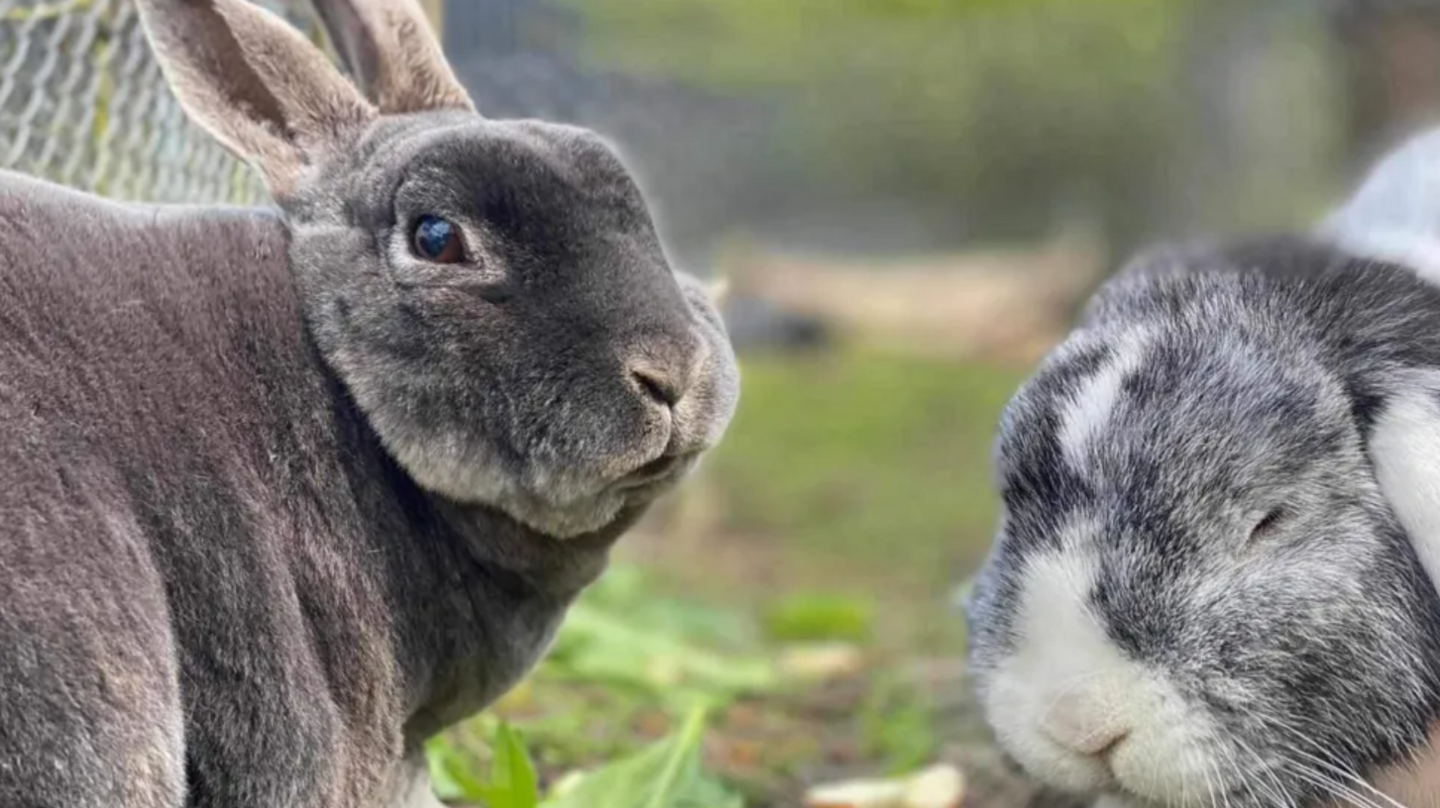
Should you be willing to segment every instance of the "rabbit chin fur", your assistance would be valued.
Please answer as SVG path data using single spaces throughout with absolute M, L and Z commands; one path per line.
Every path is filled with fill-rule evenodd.
M 1032 774 L 1056 787 L 1126 805 L 1318 806 L 1351 798 L 1361 805 L 1440 806 L 1440 761 L 1435 743 L 1440 709 L 1440 521 L 1440 291 L 1408 268 L 1358 259 L 1320 240 L 1286 238 L 1155 252 L 1139 259 L 1099 291 L 1072 336 L 1046 360 L 1005 409 L 996 446 L 996 474 L 1005 500 L 999 535 L 966 603 L 971 665 L 984 711 L 1003 748 Z

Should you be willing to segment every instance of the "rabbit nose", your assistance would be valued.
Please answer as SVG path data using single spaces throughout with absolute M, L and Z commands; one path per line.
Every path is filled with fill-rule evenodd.
M 1116 711 L 1096 699 L 1081 693 L 1068 693 L 1054 700 L 1042 719 L 1042 728 L 1046 735 L 1066 749 L 1085 756 L 1106 759 L 1130 734 L 1131 728 Z
M 705 346 L 697 336 L 684 339 L 669 340 L 649 346 L 628 362 L 627 370 L 636 389 L 644 396 L 659 406 L 672 409 L 678 405 L 696 382 L 705 356 Z
M 631 373 L 640 390 L 657 403 L 668 408 L 674 407 L 683 396 L 684 391 L 681 385 L 673 374 L 669 374 L 651 367 L 645 367 L 637 369 L 632 369 Z

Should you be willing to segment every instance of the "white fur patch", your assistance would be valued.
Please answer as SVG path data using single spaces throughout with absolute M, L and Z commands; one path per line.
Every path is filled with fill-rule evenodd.
M 1124 380 L 1139 367 L 1144 358 L 1147 342 L 1145 332 L 1134 332 L 1123 338 L 1109 362 L 1089 377 L 1070 401 L 1063 415 L 1060 439 L 1066 461 L 1074 470 L 1083 472 L 1086 447 L 1098 435 L 1102 433 L 1119 398 Z
M 1207 751 L 1200 741 L 1213 733 L 1205 713 L 1191 710 L 1167 682 L 1127 656 L 1110 638 L 1088 602 L 1098 574 L 1098 558 L 1082 543 L 1092 525 L 1076 523 L 1062 533 L 1062 549 L 1031 557 L 1022 576 L 1015 653 L 1001 663 L 985 693 L 985 709 L 1004 746 L 1035 775 L 1059 787 L 1076 791 L 1098 791 L 1120 787 L 1131 793 L 1174 799 L 1175 795 L 1190 794 L 1202 800 Z
M 1440 377 L 1435 377 L 1433 386 L 1410 386 L 1389 400 L 1377 421 L 1371 438 L 1369 450 L 1381 490 L 1410 538 L 1422 563 L 1433 582 L 1440 581 L 1440 403 L 1436 397 L 1440 392 Z

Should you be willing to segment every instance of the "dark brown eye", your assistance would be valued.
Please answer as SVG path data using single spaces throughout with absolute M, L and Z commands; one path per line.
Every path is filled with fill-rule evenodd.
M 414 250 L 419 257 L 432 262 L 446 264 L 457 263 L 464 260 L 464 248 L 459 229 L 446 219 L 432 215 L 425 215 L 418 220 L 415 226 L 412 240 Z
M 1277 507 L 1268 512 L 1251 530 L 1251 540 L 1259 539 L 1271 534 L 1278 528 L 1288 515 L 1287 511 L 1282 507 Z

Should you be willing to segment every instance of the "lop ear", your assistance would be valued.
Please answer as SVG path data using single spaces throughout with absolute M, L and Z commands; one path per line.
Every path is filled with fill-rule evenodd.
M 272 194 L 280 199 L 293 192 L 304 170 L 350 143 L 377 112 L 315 46 L 282 19 L 244 0 L 137 0 L 143 25 L 166 78 L 189 117 L 231 151 L 260 170 Z
M 447 109 L 476 111 L 470 97 L 453 72 L 418 0 L 311 0 L 340 57 L 366 96 L 374 100 L 382 113 L 395 114 Z

